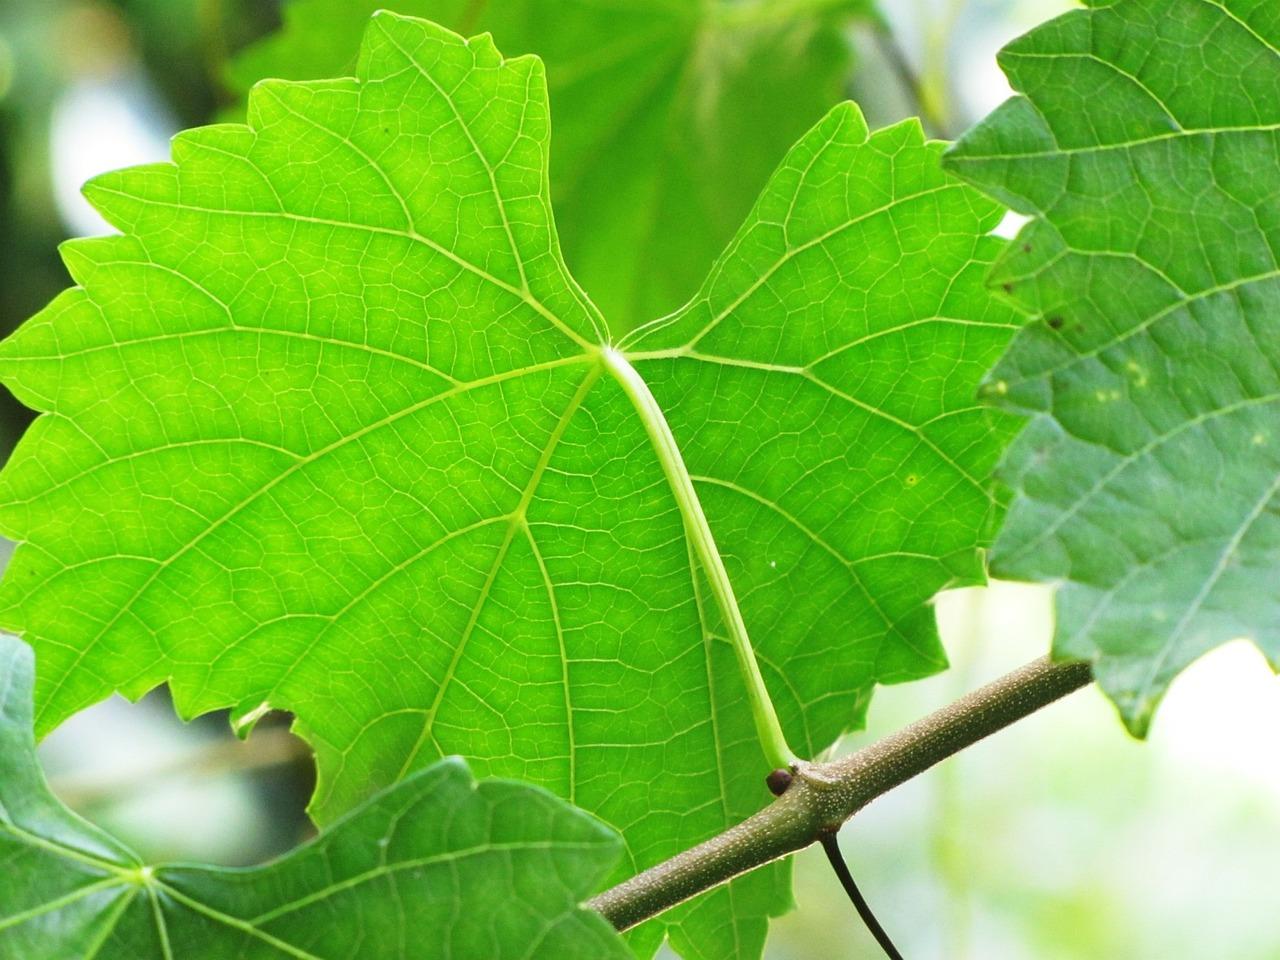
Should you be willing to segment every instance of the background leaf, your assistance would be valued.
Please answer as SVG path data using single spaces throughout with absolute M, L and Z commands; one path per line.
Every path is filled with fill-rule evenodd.
M 546 62 L 556 127 L 551 183 L 566 260 L 618 334 L 677 307 L 693 294 L 789 146 L 843 96 L 851 65 L 851 46 L 844 34 L 850 23 L 870 9 L 866 0 L 691 2 L 684 0 L 363 0 L 293 0 L 285 5 L 283 30 L 241 53 L 227 68 L 230 85 L 242 92 L 262 78 L 317 79 L 352 70 L 360 30 L 370 14 L 381 7 L 430 19 L 466 34 L 489 30 L 506 54 L 536 53 Z
M 629 848 L 618 879 L 691 846 L 758 809 L 768 799 L 744 685 L 692 561 L 683 518 L 639 415 L 605 366 L 603 321 L 561 264 L 546 193 L 548 116 L 538 60 L 503 60 L 486 37 L 467 42 L 428 23 L 380 14 L 369 29 L 357 79 L 258 85 L 248 123 L 191 130 L 174 140 L 174 162 L 99 177 L 87 192 L 125 236 L 70 243 L 64 254 L 78 283 L 0 349 L 0 375 L 42 416 L 0 477 L 0 526 L 22 542 L 0 592 L 4 624 L 24 631 L 40 651 L 36 722 L 41 730 L 116 689 L 135 697 L 166 679 L 184 716 L 233 705 L 245 725 L 266 705 L 291 711 L 317 755 L 320 783 L 312 812 L 326 823 L 378 788 L 446 753 L 466 756 L 478 773 L 536 781 L 620 829 Z M 995 510 L 985 483 L 1010 426 L 975 407 L 977 380 L 1005 347 L 1016 317 L 989 298 L 982 280 L 1001 243 L 985 235 L 1002 211 L 940 170 L 939 151 L 912 122 L 871 135 L 855 107 L 838 107 L 796 146 L 692 306 L 638 337 L 630 354 L 664 404 L 709 514 L 790 740 L 814 756 L 861 719 L 872 684 L 920 677 L 944 666 L 928 602 L 945 584 L 981 578 L 980 550 Z M 753 956 L 762 948 L 766 917 L 787 907 L 787 866 L 774 864 L 639 930 L 636 949 L 651 952 L 666 932 L 687 957 Z
M 1166 686 L 1182 668 L 1214 646 L 1239 636 L 1253 638 L 1274 663 L 1280 662 L 1280 430 L 1280 191 L 1280 7 L 1255 0 L 1123 0 L 1056 19 L 1005 48 L 1000 60 L 1018 95 L 962 139 L 949 158 L 951 168 L 1018 210 L 1034 216 L 993 277 L 1036 317 L 991 376 L 987 395 L 1032 417 L 1007 459 L 1006 476 L 1018 494 L 992 556 L 1000 576 L 1059 583 L 1057 654 L 1094 660 L 1097 676 L 1134 732 L 1143 733 Z
M 33 659 L 30 648 L 14 637 L 0 637 L 0 959 L 15 960 L 210 958 L 321 960 L 402 960 L 406 958 L 628 958 L 631 954 L 602 917 L 577 905 L 595 891 L 621 851 L 618 837 L 601 824 L 539 789 L 511 782 L 475 781 L 457 758 L 442 760 L 375 797 L 315 840 L 272 864 L 252 869 L 145 865 L 121 844 L 66 809 L 48 789 L 36 758 L 31 705 Z

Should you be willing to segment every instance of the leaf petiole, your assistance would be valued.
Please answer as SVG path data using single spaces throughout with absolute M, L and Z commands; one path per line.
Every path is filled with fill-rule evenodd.
M 604 347 L 601 352 L 602 362 L 630 399 L 646 429 L 677 502 L 696 555 L 705 573 L 722 616 L 744 680 L 758 738 L 769 766 L 788 769 L 798 759 L 787 743 L 752 647 L 730 580 L 689 473 L 663 412 L 647 384 L 623 353 L 612 347 Z

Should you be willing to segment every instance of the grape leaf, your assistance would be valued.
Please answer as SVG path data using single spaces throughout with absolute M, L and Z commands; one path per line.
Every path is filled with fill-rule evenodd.
M 1062 16 L 1008 46 L 1000 59 L 1017 95 L 964 137 L 949 156 L 950 168 L 1033 219 L 1000 263 L 994 277 L 1036 320 L 1019 335 L 985 388 L 1001 405 L 1031 415 L 1005 466 L 1016 497 L 992 557 L 997 575 L 1057 583 L 1059 615 L 1055 650 L 1064 657 L 1088 659 L 1133 732 L 1143 734 L 1170 679 L 1205 651 L 1234 637 L 1250 637 L 1280 666 L 1280 431 L 1280 277 L 1275 256 L 1280 240 L 1280 6 L 1256 0 L 1124 0 Z
M 851 48 L 843 34 L 852 20 L 870 10 L 867 0 L 689 2 L 682 0 L 394 0 L 291 0 L 284 8 L 283 30 L 240 53 L 227 67 L 229 85 L 243 93 L 262 78 L 319 79 L 351 70 L 362 25 L 380 7 L 427 18 L 464 33 L 489 30 L 504 53 L 536 53 L 546 62 L 557 133 L 551 168 L 552 195 L 566 260 L 616 333 L 675 309 L 697 290 L 712 262 L 741 223 L 773 169 L 795 140 L 842 98 L 851 67 Z
M 620 854 L 621 842 L 611 830 L 540 789 L 504 780 L 476 783 L 458 758 L 444 759 L 389 788 L 308 844 L 271 864 L 247 870 L 184 865 L 148 866 L 122 844 L 69 811 L 48 789 L 37 759 L 32 728 L 33 653 L 22 641 L 0 634 L 0 949 L 0 960 L 199 958 L 290 958 L 294 960 L 401 960 L 405 958 L 584 958 L 624 958 L 632 955 L 603 918 L 577 904 L 594 891 Z
M 174 162 L 108 174 L 86 193 L 123 236 L 72 242 L 63 252 L 78 285 L 0 346 L 0 375 L 40 416 L 0 477 L 0 530 L 22 542 L 0 588 L 0 623 L 24 632 L 39 651 L 38 730 L 117 689 L 133 697 L 167 679 L 183 716 L 232 705 L 246 727 L 265 704 L 295 712 L 298 730 L 316 750 L 320 784 L 311 810 L 325 823 L 377 788 L 447 753 L 466 756 L 477 773 L 539 782 L 621 830 L 628 847 L 620 878 L 702 840 L 755 811 L 767 800 L 746 683 L 718 599 L 731 582 L 786 733 L 810 757 L 860 720 L 872 684 L 921 677 L 944 666 L 928 600 L 947 583 L 977 581 L 994 506 L 986 480 L 1014 423 L 980 408 L 974 393 L 1018 321 L 985 290 L 1001 208 L 945 174 L 914 121 L 871 134 L 852 103 L 836 108 L 795 146 L 697 298 L 674 316 L 617 345 L 560 260 L 547 194 L 548 113 L 539 60 L 503 60 L 487 37 L 466 41 L 430 23 L 382 14 L 372 19 L 355 79 L 260 84 L 251 96 L 248 124 L 194 129 L 174 139 Z M 687 957 L 754 956 L 762 948 L 766 917 L 787 907 L 787 866 L 773 865 L 664 916 L 635 935 L 642 954 L 666 934 Z

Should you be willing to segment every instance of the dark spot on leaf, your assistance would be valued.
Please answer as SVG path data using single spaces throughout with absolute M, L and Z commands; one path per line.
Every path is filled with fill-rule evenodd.
M 1032 248 L 1030 244 L 1024 244 L 1022 248 L 1024 253 L 1032 253 Z
M 918 482 L 919 478 L 916 474 L 908 474 L 905 479 L 905 483 L 909 486 L 914 486 Z
M 1061 330 L 1065 322 L 1061 316 L 1053 316 L 1047 319 L 1047 323 L 1050 328 L 1054 330 Z
M 1013 289 L 1012 283 L 1006 283 L 1001 283 L 1001 288 L 1007 293 L 1011 293 Z

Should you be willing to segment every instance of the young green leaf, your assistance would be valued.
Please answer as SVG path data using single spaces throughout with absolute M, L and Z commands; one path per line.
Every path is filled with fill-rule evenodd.
M 1018 338 L 987 384 L 988 395 L 1032 418 L 1007 458 L 1006 475 L 1018 494 L 992 556 L 998 575 L 1059 583 L 1057 652 L 1095 662 L 1096 674 L 1134 733 L 1143 734 L 1170 679 L 1208 649 L 1238 636 L 1250 637 L 1280 664 L 1280 419 L 1280 70 L 1280 6 L 1255 0 L 1121 0 L 1054 20 L 1007 47 L 1000 59 L 1017 95 L 954 147 L 950 167 L 1033 219 L 998 266 L 994 279 L 1037 319 Z
M 133 960 L 224 960 L 231 957 L 289 960 L 402 960 L 406 958 L 546 958 L 625 958 L 632 955 L 602 917 L 579 906 L 616 862 L 622 844 L 612 830 L 539 789 L 504 781 L 475 782 L 457 758 L 443 760 L 388 789 L 303 847 L 268 865 L 247 870 L 181 865 L 148 866 L 121 844 L 70 811 L 50 792 L 37 761 L 31 723 L 32 652 L 18 639 L 0 635 L 0 878 L 0 960 L 128 959 Z
M 503 60 L 486 37 L 468 41 L 420 20 L 375 16 L 354 79 L 258 85 L 248 123 L 191 130 L 174 140 L 174 162 L 104 176 L 87 193 L 124 235 L 68 244 L 64 255 L 78 283 L 0 348 L 0 374 L 41 416 L 0 477 L 0 529 L 22 542 L 0 591 L 3 624 L 24 631 L 40 652 L 36 721 L 41 730 L 117 688 L 132 697 L 167 679 L 184 716 L 232 704 L 246 726 L 264 703 L 294 712 L 319 761 L 315 816 L 325 823 L 374 790 L 445 754 L 463 754 L 480 773 L 541 783 L 620 829 L 630 853 L 618 877 L 660 861 L 755 812 L 767 799 L 758 730 L 771 753 L 783 751 L 770 692 L 790 741 L 812 757 L 860 719 L 872 684 L 920 677 L 944 666 L 928 602 L 947 583 L 981 579 L 980 549 L 994 511 L 986 480 L 1012 424 L 975 405 L 978 379 L 1007 345 L 1016 314 L 993 303 L 982 280 L 1001 244 L 985 235 L 1002 211 L 944 173 L 915 122 L 871 134 L 853 105 L 836 108 L 796 145 L 700 293 L 686 309 L 617 345 L 560 260 L 547 192 L 548 114 L 539 60 Z M 768 915 L 787 906 L 786 866 L 774 865 L 639 930 L 637 949 L 652 950 L 665 931 L 689 958 L 758 955 Z
M 868 0 L 713 0 L 701 4 L 682 0 L 422 0 L 292 0 L 285 5 L 283 30 L 240 53 L 228 68 L 228 81 L 241 92 L 263 78 L 318 79 L 352 70 L 362 25 L 380 7 L 430 19 L 466 34 L 490 30 L 504 53 L 536 53 L 546 62 L 556 126 L 556 147 L 551 166 L 552 194 L 567 262 L 617 333 L 676 308 L 698 288 L 712 262 L 736 230 L 769 175 L 793 142 L 843 97 L 850 70 L 849 22 L 868 11 Z

